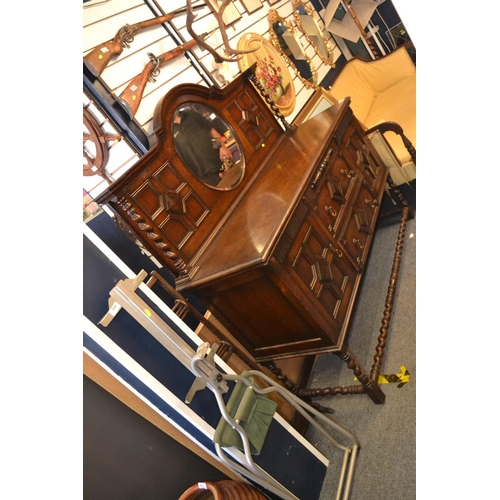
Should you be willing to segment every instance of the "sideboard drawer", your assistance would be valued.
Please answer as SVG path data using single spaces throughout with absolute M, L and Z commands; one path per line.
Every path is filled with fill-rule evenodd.
M 377 196 L 381 188 L 386 168 L 382 161 L 381 161 L 369 140 L 363 134 L 358 123 L 351 131 L 348 139 L 338 155 L 344 157 L 347 164 L 354 170 L 358 171 L 373 196 Z
M 342 250 L 344 250 L 354 264 L 358 269 L 362 269 L 366 261 L 372 235 L 374 231 L 378 213 L 379 201 L 373 197 L 365 182 L 359 180 L 357 192 L 355 199 L 350 208 L 346 218 L 346 223 L 339 237 L 339 242 Z
M 350 174 L 346 175 L 340 172 L 349 172 L 348 167 L 342 158 L 337 158 L 320 187 L 314 206 L 318 216 L 334 238 L 339 229 L 344 216 L 349 196 L 355 184 L 355 176 Z

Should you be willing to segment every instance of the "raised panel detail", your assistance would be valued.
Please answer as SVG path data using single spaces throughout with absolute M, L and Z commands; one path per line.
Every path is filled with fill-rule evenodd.
M 348 273 L 344 271 L 341 259 L 333 252 L 332 248 L 323 235 L 320 235 L 313 225 L 308 224 L 305 236 L 293 260 L 292 268 L 296 271 L 297 275 L 307 286 L 311 291 L 316 299 L 321 303 L 324 309 L 332 318 L 336 320 L 349 279 Z
M 372 234 L 371 233 L 370 223 L 371 223 L 372 216 L 371 212 L 369 215 L 367 210 L 363 208 L 356 207 L 354 210 L 354 216 L 356 224 L 358 231 L 362 232 L 368 235 Z
M 380 178 L 380 168 L 377 164 L 373 156 L 367 148 L 365 144 L 361 149 L 356 150 L 357 160 L 357 166 L 363 176 L 369 187 L 372 193 L 375 193 L 377 188 L 377 184 Z
M 152 177 L 156 179 L 160 186 L 164 188 L 167 191 L 173 191 L 177 192 L 181 190 L 186 183 L 185 179 L 183 177 L 173 166 L 170 162 L 167 162 L 164 164 L 152 174 Z
M 154 222 L 160 215 L 165 213 L 165 204 L 164 193 L 161 187 L 151 179 L 147 179 L 132 195 L 132 198 L 144 213 L 146 213 Z
M 199 227 L 205 217 L 208 215 L 209 211 L 207 207 L 203 204 L 201 200 L 191 189 L 185 197 L 183 201 L 185 208 L 185 214 L 193 224 L 197 227 Z
M 178 248 L 182 248 L 194 231 L 192 227 L 186 224 L 186 220 L 180 217 L 171 216 L 166 218 L 159 228 L 161 229 L 161 232 L 168 236 L 169 240 Z
M 316 210 L 320 218 L 331 234 L 334 235 L 338 229 L 338 223 L 342 220 L 341 213 L 346 200 L 344 189 L 340 180 L 334 178 L 330 178 L 322 185 L 318 194 Z
M 164 206 L 166 210 L 171 213 L 178 214 L 182 214 L 186 211 L 184 202 L 176 192 L 171 194 L 165 194 L 163 198 L 164 198 Z
M 210 211 L 203 205 L 201 201 L 191 189 L 185 196 L 175 207 L 182 207 L 182 210 L 166 210 L 167 214 L 164 220 L 159 226 L 162 231 L 178 248 L 182 248 L 191 236 L 201 224 Z
M 162 233 L 167 237 L 170 242 L 180 249 L 182 248 L 200 225 L 209 212 L 208 208 L 187 184 L 183 178 L 168 161 L 158 169 L 132 194 L 132 198 L 137 205 L 155 224 Z
M 362 183 L 357 194 L 348 218 L 348 222 L 345 230 L 340 238 L 340 242 L 344 250 L 357 266 L 362 266 L 365 262 L 369 245 L 369 239 L 373 233 L 376 220 L 375 213 L 375 209 L 378 205 L 377 201 L 372 199 L 371 193 L 366 186 Z
M 228 104 L 228 110 L 231 116 L 238 124 L 251 144 L 256 149 L 260 148 L 266 139 L 272 132 L 273 128 L 257 104 L 245 90 L 239 94 L 232 103 Z

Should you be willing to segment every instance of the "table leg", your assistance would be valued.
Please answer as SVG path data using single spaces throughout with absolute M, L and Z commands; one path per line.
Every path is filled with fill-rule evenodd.
M 385 400 L 385 395 L 375 381 L 375 383 L 371 380 L 369 375 L 361 366 L 354 357 L 350 350 L 347 347 L 343 352 L 334 353 L 348 365 L 348 368 L 352 370 L 356 377 L 360 382 L 360 384 L 348 386 L 340 386 L 315 389 L 303 389 L 298 392 L 299 398 L 308 398 L 322 396 L 328 396 L 358 394 L 366 394 L 377 404 L 382 404 Z
M 385 303 L 385 308 L 383 313 L 382 324 L 378 338 L 378 343 L 376 347 L 376 353 L 374 357 L 374 361 L 370 375 L 371 380 L 378 380 L 380 372 L 387 337 L 389 329 L 398 278 L 403 250 L 404 240 L 407 223 L 410 212 L 409 206 L 404 206 L 402 210 L 402 215 L 391 273 Z
M 387 338 L 400 267 L 403 249 L 404 239 L 408 218 L 410 214 L 410 209 L 406 204 L 402 210 L 402 214 L 394 258 L 385 303 L 385 308 L 383 313 L 382 324 L 377 341 L 376 352 L 373 365 L 369 374 L 361 367 L 347 347 L 343 351 L 334 353 L 343 360 L 354 373 L 361 384 L 349 386 L 344 386 L 330 387 L 318 389 L 305 389 L 299 390 L 297 395 L 301 398 L 307 398 L 331 395 L 329 396 L 366 393 L 376 404 L 383 404 L 385 400 L 385 395 L 382 391 L 378 383 L 379 376 Z

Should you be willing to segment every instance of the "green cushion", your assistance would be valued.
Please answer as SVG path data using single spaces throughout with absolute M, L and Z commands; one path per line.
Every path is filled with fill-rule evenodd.
M 237 420 L 246 433 L 250 444 L 251 454 L 256 455 L 260 454 L 275 412 L 277 407 L 277 403 L 272 401 L 265 395 L 256 394 L 251 387 L 246 386 L 243 382 L 238 381 L 235 386 L 226 406 L 227 411 L 231 417 Z M 222 416 L 216 429 L 213 441 L 223 447 L 234 446 L 244 452 L 243 443 L 239 434 Z M 253 378 L 247 371 L 241 374 L 253 382 Z

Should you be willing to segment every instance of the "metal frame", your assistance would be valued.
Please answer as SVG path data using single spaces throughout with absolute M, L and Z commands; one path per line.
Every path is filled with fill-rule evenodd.
M 223 418 L 240 434 L 244 447 L 244 455 L 231 453 L 230 447 L 226 450 L 219 445 L 215 444 L 216 451 L 222 462 L 232 470 L 243 475 L 284 500 L 298 500 L 294 495 L 257 465 L 252 458 L 249 441 L 245 431 L 228 413 L 222 395 L 230 390 L 227 381 L 241 381 L 254 390 L 258 394 L 268 394 L 276 391 L 312 425 L 344 453 L 337 492 L 335 500 L 347 500 L 350 492 L 359 443 L 354 435 L 332 420 L 324 415 L 261 372 L 256 370 L 248 371 L 252 376 L 261 378 L 270 386 L 262 390 L 247 378 L 240 375 L 233 375 L 220 372 L 215 365 L 214 358 L 218 346 L 215 343 L 212 347 L 206 342 L 200 345 L 196 352 L 156 313 L 136 293 L 137 288 L 146 275 L 145 271 L 141 271 L 134 279 L 120 280 L 110 292 L 109 311 L 99 323 L 107 325 L 122 307 L 135 319 L 158 341 L 197 377 L 186 398 L 188 404 L 197 391 L 207 387 L 213 392 Z M 353 443 L 351 447 L 339 443 L 327 429 L 328 425 Z M 239 463 L 230 459 L 226 452 L 230 453 Z

